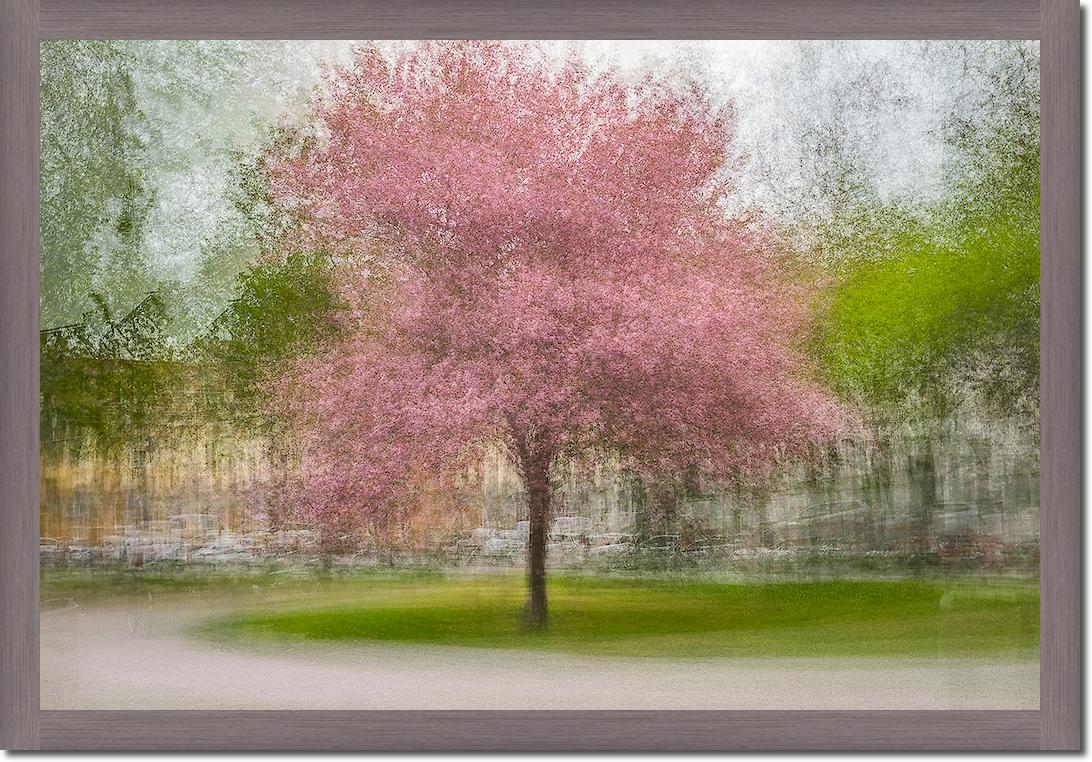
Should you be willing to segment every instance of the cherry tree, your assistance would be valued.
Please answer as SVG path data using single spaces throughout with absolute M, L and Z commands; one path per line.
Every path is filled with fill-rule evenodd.
M 697 87 L 588 71 L 576 59 L 558 62 L 533 47 L 493 43 L 430 43 L 408 46 L 392 57 L 364 48 L 349 67 L 333 71 L 316 107 L 314 136 L 270 163 L 274 199 L 300 221 L 297 244 L 338 252 L 338 284 L 347 305 L 338 341 L 287 369 L 275 381 L 297 430 L 299 468 L 287 491 L 306 516 L 335 525 L 405 510 L 415 485 L 440 474 L 462 473 L 490 446 L 502 446 L 524 480 L 529 521 L 527 625 L 539 629 L 546 624 L 546 548 L 551 509 L 551 474 L 561 462 L 596 452 L 616 453 L 654 474 L 693 468 L 722 479 L 758 472 L 840 434 L 846 417 L 809 375 L 796 346 L 808 309 L 803 290 L 777 275 L 777 248 L 769 237 L 730 223 L 717 211 L 732 115 L 708 102 Z

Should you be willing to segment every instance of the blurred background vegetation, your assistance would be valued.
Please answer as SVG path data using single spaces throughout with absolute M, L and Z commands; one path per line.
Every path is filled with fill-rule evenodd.
M 185 470 L 200 462 L 209 484 L 165 501 L 170 511 L 264 511 L 260 484 L 285 463 L 277 417 L 269 413 L 266 368 L 300 358 L 341 330 L 342 305 L 332 286 L 333 254 L 298 254 L 290 243 L 296 222 L 272 205 L 262 166 L 268 151 L 290 150 L 301 137 L 300 113 L 320 80 L 319 62 L 344 61 L 352 43 L 63 41 L 42 44 L 42 426 L 43 465 L 43 515 L 56 511 L 73 527 L 96 521 L 85 509 L 93 483 L 108 492 L 117 522 L 155 517 L 147 495 L 160 483 L 186 482 Z M 696 46 L 677 58 L 706 72 L 710 88 L 733 99 L 738 117 L 725 213 L 782 230 L 798 270 L 817 285 L 815 327 L 806 344 L 821 378 L 863 413 L 875 440 L 858 454 L 832 453 L 827 466 L 798 477 L 814 493 L 835 504 L 834 475 L 854 456 L 864 499 L 881 503 L 909 456 L 914 483 L 905 489 L 923 528 L 953 458 L 942 449 L 953 420 L 969 417 L 1019 437 L 1021 509 L 1034 502 L 1038 427 L 1039 231 L 1038 45 L 1027 41 L 913 42 L 895 43 L 768 43 L 764 47 Z M 769 487 L 746 485 L 708 486 L 691 473 L 648 486 L 623 475 L 625 499 L 639 508 L 638 534 L 688 544 L 683 507 L 728 494 L 732 504 L 721 531 L 754 523 L 753 545 L 770 545 Z M 970 470 L 989 471 L 993 451 L 1014 447 L 988 433 L 976 435 Z M 649 42 L 633 70 L 656 66 L 666 52 Z M 185 450 L 169 467 L 171 478 L 159 477 L 149 463 Z M 589 488 L 574 485 L 568 508 L 576 513 Z M 1000 493 L 987 484 L 977 499 L 985 509 Z M 85 476 L 80 460 L 96 459 L 96 477 Z M 470 522 L 487 523 L 492 507 L 486 504 Z M 442 542 L 463 541 L 445 524 Z

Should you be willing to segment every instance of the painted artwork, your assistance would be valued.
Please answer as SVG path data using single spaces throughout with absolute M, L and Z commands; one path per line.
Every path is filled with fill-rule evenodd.
M 41 48 L 41 708 L 48 709 L 1036 709 L 1039 705 L 1039 44 L 1034 41 L 537 42 L 295 41 L 43 41 Z

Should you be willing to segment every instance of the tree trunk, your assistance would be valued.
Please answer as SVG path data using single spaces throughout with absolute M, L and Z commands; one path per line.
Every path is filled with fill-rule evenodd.
M 914 531 L 913 543 L 915 554 L 923 559 L 930 551 L 935 543 L 933 520 L 937 495 L 937 479 L 933 438 L 931 434 L 925 437 L 917 452 L 914 467 L 916 472 L 917 504 L 913 517 Z
M 548 475 L 549 459 L 532 459 L 525 465 L 525 475 L 528 494 L 529 521 L 528 572 L 529 595 L 525 611 L 524 622 L 526 629 L 540 632 L 546 628 L 547 619 L 546 572 L 547 535 L 550 516 L 550 488 Z

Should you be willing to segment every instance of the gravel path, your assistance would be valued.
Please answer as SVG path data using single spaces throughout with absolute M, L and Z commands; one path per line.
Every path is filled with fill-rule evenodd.
M 147 602 L 132 605 L 45 607 L 41 617 L 41 707 L 47 709 L 1038 709 L 1039 675 L 1037 662 L 952 659 L 724 659 L 678 660 L 627 659 L 404 645 L 298 646 L 283 648 L 228 649 L 188 637 L 184 630 L 217 610 L 213 603 Z

